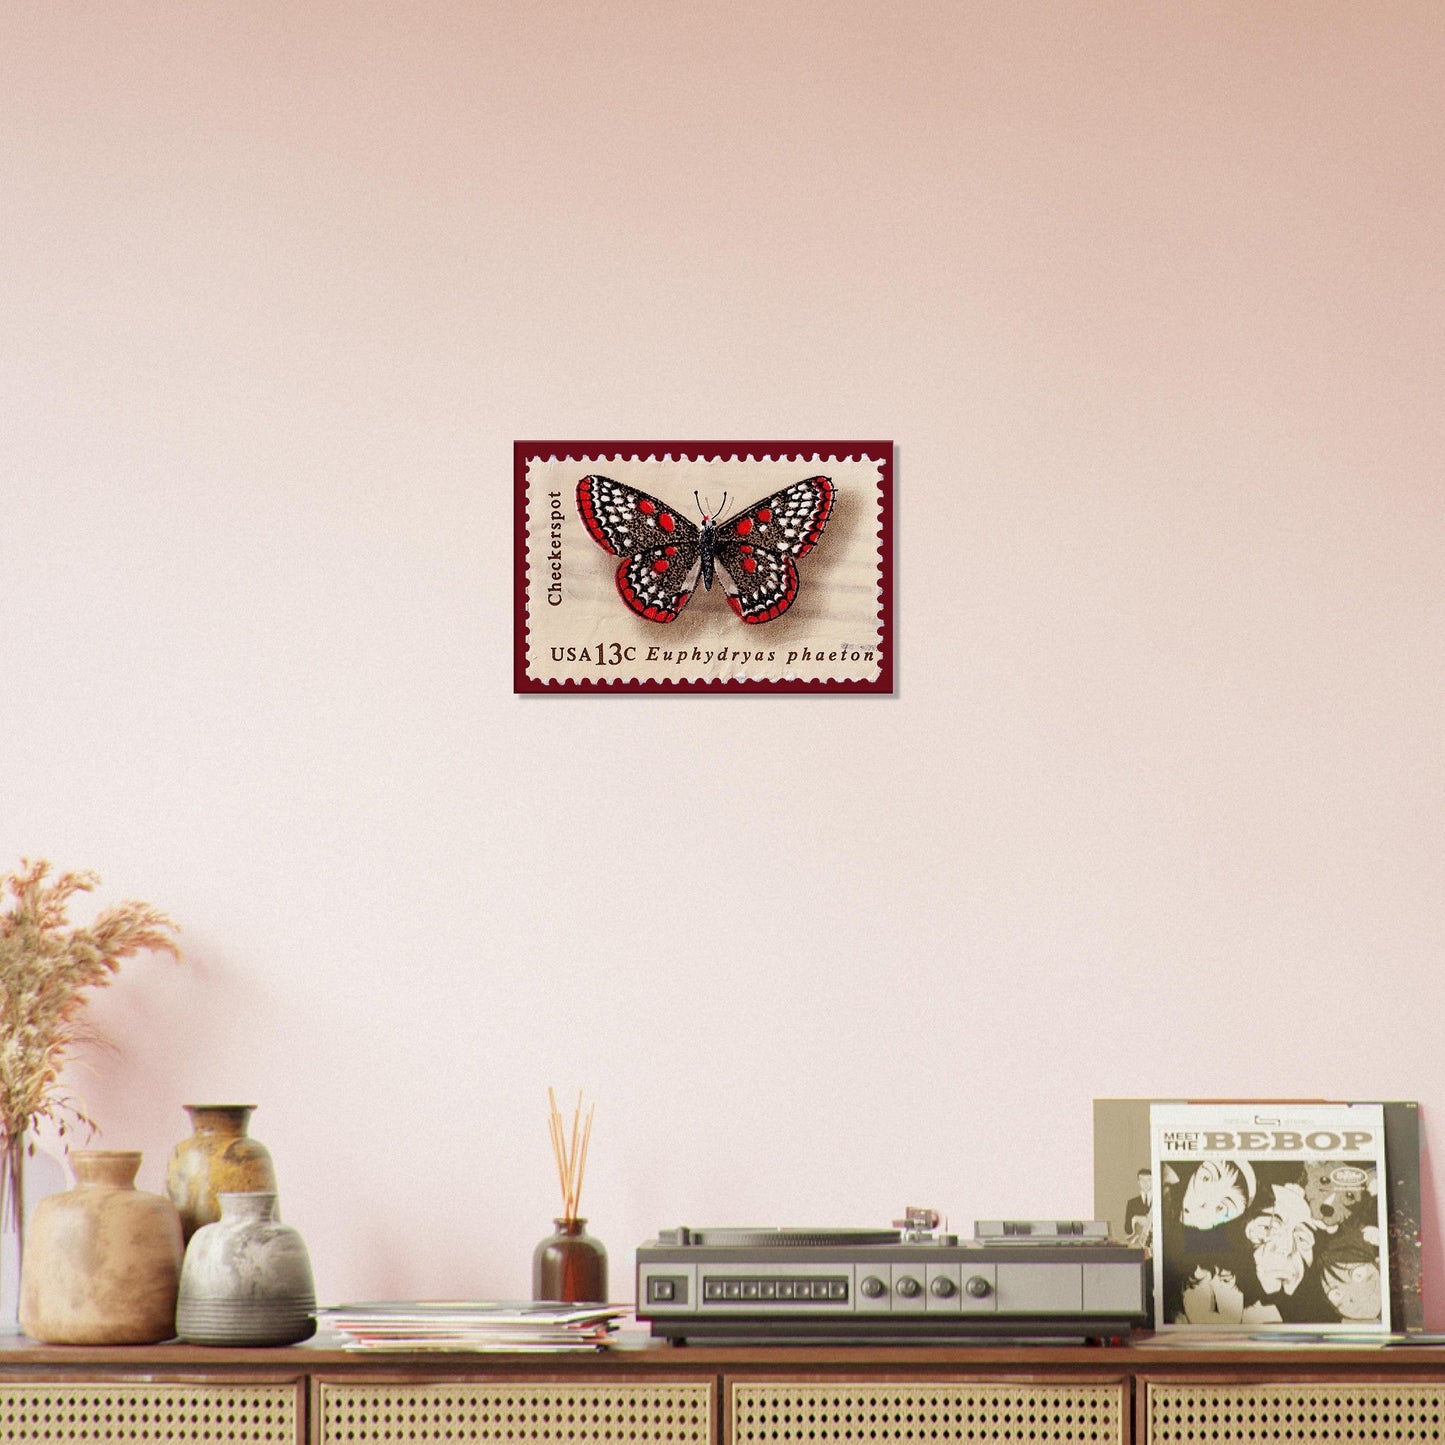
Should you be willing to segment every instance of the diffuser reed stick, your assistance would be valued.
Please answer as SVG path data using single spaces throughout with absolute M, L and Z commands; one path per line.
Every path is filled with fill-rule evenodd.
M 563 1198 L 563 1217 L 569 1224 L 578 1220 L 578 1210 L 595 1104 L 589 1105 L 584 1121 L 581 1113 L 582 1095 L 580 1089 L 573 1113 L 569 1135 L 557 1105 L 553 1089 L 549 1087 L 549 1130 Z

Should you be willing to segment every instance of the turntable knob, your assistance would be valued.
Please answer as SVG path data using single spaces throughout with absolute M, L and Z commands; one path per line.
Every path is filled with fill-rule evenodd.
M 864 1296 L 871 1299 L 876 1299 L 882 1296 L 886 1291 L 887 1287 L 882 1279 L 876 1276 L 870 1275 L 862 1280 L 860 1286 L 861 1291 Z
M 939 1275 L 930 1282 L 930 1290 L 933 1295 L 939 1298 L 944 1299 L 951 1297 L 957 1288 L 954 1282 L 946 1276 Z
M 964 1288 L 971 1297 L 979 1299 L 987 1297 L 991 1292 L 992 1287 L 989 1280 L 983 1276 L 977 1275 L 968 1278 Z
M 898 1294 L 906 1298 L 914 1298 L 922 1292 L 922 1286 L 917 1278 L 905 1275 L 898 1280 L 895 1287 Z

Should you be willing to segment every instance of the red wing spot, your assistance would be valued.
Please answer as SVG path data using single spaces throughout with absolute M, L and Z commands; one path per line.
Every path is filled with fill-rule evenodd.
M 682 593 L 676 598 L 675 605 L 676 612 L 680 612 L 689 599 L 691 594 L 689 593 Z
M 671 514 L 664 512 L 659 515 L 658 520 L 658 524 L 666 533 L 672 533 L 675 527 L 675 520 Z
M 669 569 L 670 563 L 664 558 L 660 558 L 654 562 L 653 567 L 654 571 L 660 574 L 665 572 Z
M 646 515 L 650 515 L 656 511 L 656 507 L 649 499 L 639 499 L 638 506 L 639 511 Z
M 754 550 L 750 544 L 742 544 L 739 549 L 743 554 L 749 554 Z
M 727 600 L 732 609 L 740 618 L 742 615 L 742 610 L 740 600 L 733 596 L 728 596 Z
M 665 548 L 665 555 L 669 557 L 676 556 L 678 549 L 674 546 L 670 545 Z
M 735 530 L 737 535 L 741 537 L 747 535 L 751 532 L 753 524 L 751 518 L 742 518 L 736 525 Z
M 759 522 L 765 525 L 772 521 L 772 511 L 768 508 L 763 508 L 758 511 L 757 516 Z
M 745 557 L 743 563 L 744 571 L 751 573 L 756 571 L 756 561 L 751 557 Z

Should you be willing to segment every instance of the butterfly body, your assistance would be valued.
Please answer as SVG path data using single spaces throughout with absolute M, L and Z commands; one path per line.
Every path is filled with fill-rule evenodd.
M 701 581 L 707 592 L 719 572 L 730 606 L 743 623 L 758 624 L 773 620 L 788 610 L 797 596 L 799 581 L 795 560 L 809 553 L 820 541 L 835 499 L 831 480 L 817 475 L 781 489 L 720 523 L 705 514 L 699 527 L 657 498 L 624 483 L 591 474 L 578 482 L 577 504 L 584 526 L 603 551 L 624 558 L 616 572 L 616 586 L 625 604 L 644 619 L 665 624 L 676 620 Z
M 715 520 L 704 515 L 698 538 L 700 573 L 705 591 L 710 591 L 714 579 L 717 530 Z

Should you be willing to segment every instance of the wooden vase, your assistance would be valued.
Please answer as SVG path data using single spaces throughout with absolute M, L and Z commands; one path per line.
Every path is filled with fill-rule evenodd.
M 254 1105 L 183 1105 L 191 1120 L 193 1134 L 174 1147 L 167 1167 L 166 1192 L 180 1214 L 185 1239 L 189 1241 L 198 1228 L 220 1220 L 219 1194 L 226 1192 L 276 1192 L 277 1186 L 272 1158 L 265 1145 L 250 1137 L 247 1131 Z
M 77 1187 L 39 1201 L 26 1231 L 21 1281 L 20 1324 L 26 1334 L 45 1343 L 88 1345 L 152 1344 L 173 1337 L 176 1305 L 184 1248 L 178 1212 L 167 1198 L 135 1189 L 134 1182 L 142 1157 L 138 1151 L 76 1151 L 70 1156 Z

